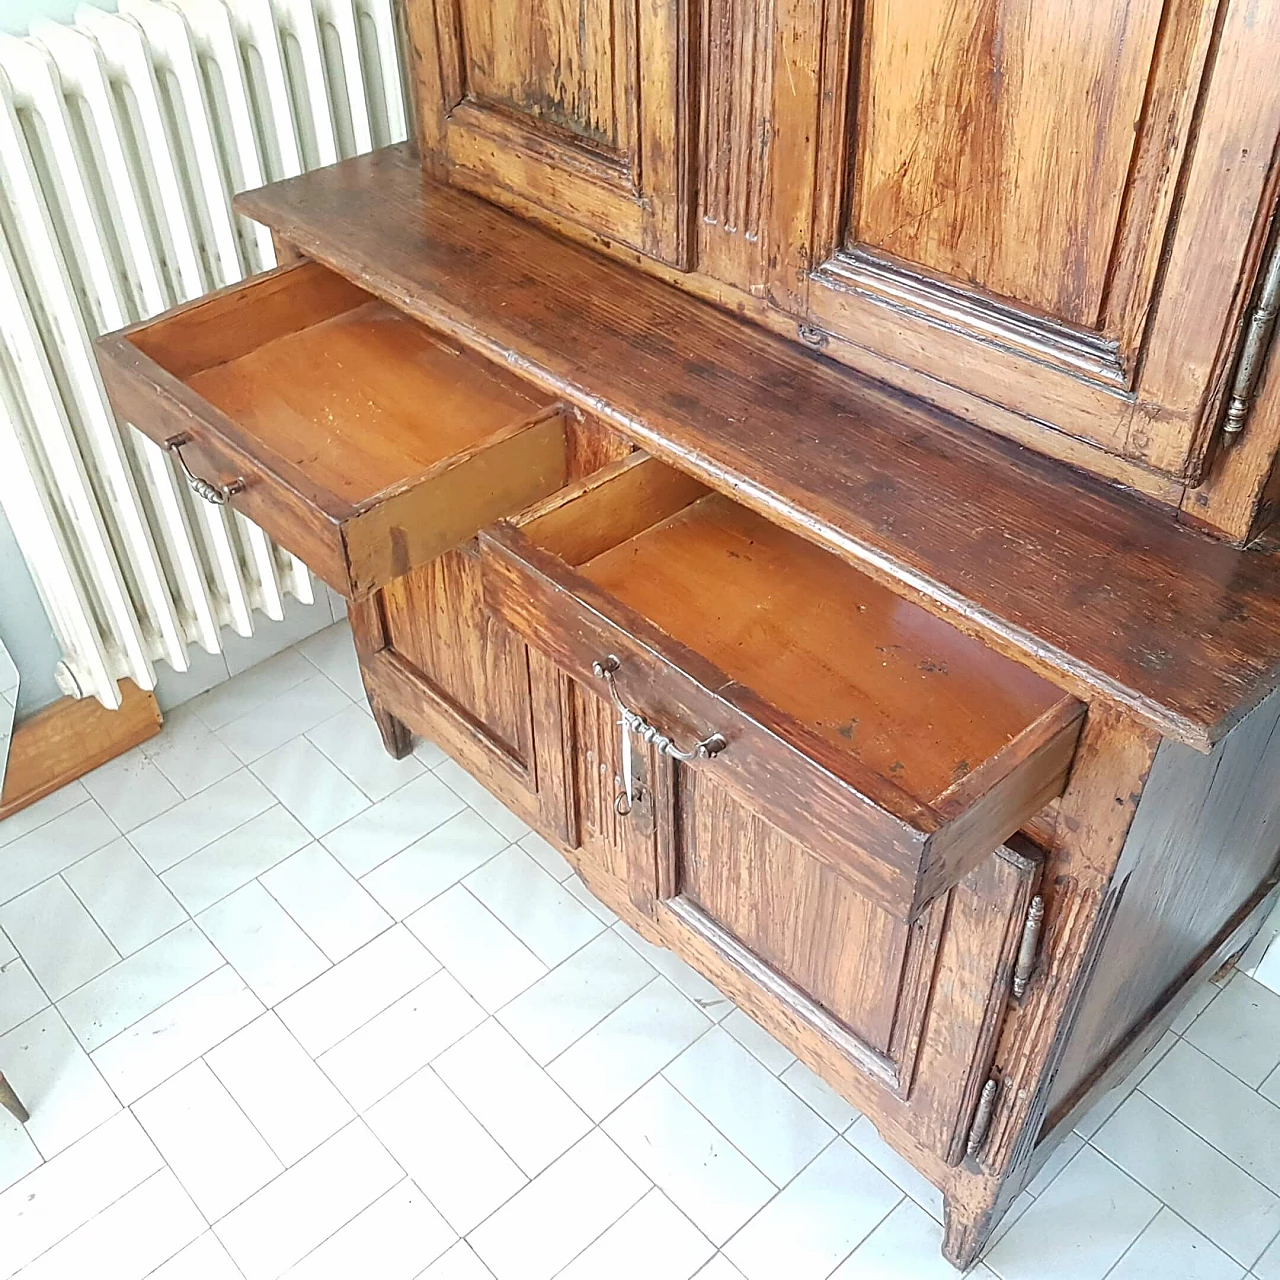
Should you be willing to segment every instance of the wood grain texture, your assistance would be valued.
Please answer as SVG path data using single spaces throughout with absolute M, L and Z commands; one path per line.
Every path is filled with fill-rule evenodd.
M 614 656 L 622 699 L 685 748 L 715 731 L 728 745 L 703 766 L 890 914 L 910 919 L 1034 815 L 1064 784 L 1082 711 L 1075 700 L 893 595 L 831 555 L 696 485 L 640 453 L 522 516 L 520 529 L 502 524 L 482 533 L 487 600 L 499 615 L 572 676 L 606 690 L 593 676 L 593 663 Z M 594 557 L 576 568 L 537 544 L 544 534 L 555 546 Z M 640 512 L 656 523 L 642 528 Z
M 911 929 L 856 892 L 850 884 L 738 802 L 709 776 L 687 769 L 682 773 L 677 891 L 879 1053 L 888 1057 Z
M 521 198 L 546 211 L 567 215 L 587 230 L 607 234 L 675 266 L 687 266 L 691 242 L 690 150 L 694 125 L 689 92 L 692 36 L 684 0 L 583 0 L 577 4 L 546 0 L 514 5 L 485 0 L 425 0 L 406 9 L 423 151 L 451 178 L 497 200 Z
M 1280 677 L 1280 561 L 1266 553 L 1234 550 L 1175 524 L 1157 510 L 1047 461 L 1013 450 L 946 416 L 842 372 L 708 306 L 426 179 L 409 150 L 392 148 L 243 197 L 238 206 L 369 288 L 609 421 L 612 426 L 769 518 L 827 546 L 882 582 L 1040 670 L 1087 700 L 1099 696 L 1125 704 L 1162 731 L 1205 750 L 1273 688 Z
M 442 698 L 482 730 L 494 753 L 506 759 L 512 768 L 524 771 L 532 784 L 533 742 L 527 650 L 522 640 L 484 607 L 479 560 L 473 546 L 446 553 L 428 564 L 388 584 L 380 594 L 387 644 Z
M 118 710 L 108 710 L 94 698 L 74 699 L 66 696 L 17 723 L 12 736 L 0 800 L 0 821 L 161 732 L 162 716 L 153 693 L 139 689 L 131 680 L 120 681 L 122 704 Z
M 617 724 L 608 705 L 571 679 L 566 684 L 573 715 L 574 784 L 580 817 L 580 841 L 565 851 L 591 888 L 633 925 L 671 945 L 733 996 L 809 1061 L 817 1048 L 822 1073 L 873 1115 L 924 1133 L 929 1151 L 945 1151 L 963 1125 L 967 1085 L 985 1069 L 1007 993 L 1021 919 L 1036 881 L 1037 862 L 1006 850 L 992 857 L 911 927 L 899 926 L 824 871 L 808 852 L 748 811 L 709 776 L 655 758 L 642 746 L 635 766 L 646 796 L 638 811 L 621 818 L 612 800 L 620 788 Z M 955 917 L 965 923 L 959 934 L 946 923 Z
M 833 118 L 813 164 L 826 172 L 820 182 L 812 325 L 1074 436 L 1194 483 L 1201 479 L 1237 324 L 1258 265 L 1256 242 L 1274 200 L 1280 97 L 1271 92 L 1270 48 L 1279 32 L 1276 14 L 1247 5 L 1146 2 L 1046 8 L 1011 0 L 980 0 L 951 9 L 957 23 L 928 0 L 919 5 L 875 7 L 866 25 L 828 21 L 820 93 Z M 1258 84 L 1254 110 L 1241 109 L 1240 86 Z
M 382 611 L 375 597 L 349 601 L 348 618 L 369 706 L 385 750 L 394 759 L 404 759 L 412 750 L 412 734 L 410 729 L 390 708 L 374 685 L 371 674 L 389 645 Z
M 1280 509 L 1280 364 L 1273 342 L 1243 434 L 1235 446 L 1219 453 L 1202 485 L 1187 490 L 1181 505 L 1188 521 L 1221 531 L 1241 545 L 1273 528 Z
M 992 1064 L 1000 1088 L 989 1136 L 977 1159 L 958 1166 L 948 1189 L 945 1254 L 961 1270 L 973 1263 L 1002 1215 L 1026 1181 L 1069 1027 L 1083 997 L 1116 901 L 1112 882 L 1161 740 L 1129 717 L 1096 705 L 1089 714 L 1068 789 L 1062 798 L 1052 845 L 1046 851 L 1040 890 L 1045 902 L 1040 962 L 1026 996 L 999 1026 Z
M 314 262 L 304 261 L 252 279 L 98 342 L 99 360 L 116 410 L 160 444 L 181 436 L 183 460 L 204 480 L 234 488 L 230 501 L 341 593 L 355 599 L 473 536 L 480 526 L 560 487 L 569 473 L 565 414 L 519 379 L 436 334 Z
M 858 184 L 849 238 L 909 262 L 1087 328 L 1097 326 L 1163 8 L 1161 0 L 1135 4 L 1120 0 L 1044 9 L 1021 0 L 913 0 L 908 4 L 869 0 L 863 5 L 861 115 L 856 139 Z
M 1207 758 L 1176 743 L 1164 743 L 1157 754 L 1117 872 L 1118 903 L 1053 1087 L 1047 1124 L 1054 1125 L 1057 1112 L 1070 1108 L 1079 1090 L 1143 1024 L 1163 1011 L 1234 929 L 1238 913 L 1248 914 L 1266 890 L 1280 860 L 1280 699 L 1273 697 L 1244 721 Z

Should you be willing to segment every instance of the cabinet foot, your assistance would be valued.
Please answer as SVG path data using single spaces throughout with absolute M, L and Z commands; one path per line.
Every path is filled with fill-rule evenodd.
M 949 1196 L 945 1199 L 944 1212 L 945 1231 L 942 1252 L 947 1261 L 961 1272 L 965 1272 L 977 1262 L 1001 1216 L 988 1200 L 973 1204 L 957 1203 Z
M 387 753 L 395 759 L 402 759 L 409 755 L 412 749 L 412 736 L 407 726 L 400 720 L 371 699 L 370 708 L 377 726 Z
M 11 1113 L 21 1123 L 26 1124 L 30 1118 L 27 1109 L 9 1084 L 2 1073 L 0 1073 L 0 1106 Z

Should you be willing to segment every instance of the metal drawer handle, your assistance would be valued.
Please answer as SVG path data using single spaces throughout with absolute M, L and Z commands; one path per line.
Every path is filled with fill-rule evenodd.
M 176 458 L 189 483 L 190 488 L 201 498 L 214 505 L 221 506 L 227 505 L 231 497 L 245 489 L 245 481 L 238 477 L 229 484 L 217 485 L 196 475 L 192 472 L 181 451 L 182 447 L 192 441 L 190 435 L 183 433 L 166 439 L 163 447 Z
M 729 745 L 723 735 L 716 732 L 695 743 L 689 750 L 680 750 L 674 742 L 623 702 L 616 687 L 615 674 L 620 668 L 620 659 L 611 654 L 593 663 L 593 674 L 606 682 L 612 700 L 620 714 L 624 729 L 634 734 L 642 741 L 654 747 L 671 758 L 686 762 L 698 759 L 712 759 Z

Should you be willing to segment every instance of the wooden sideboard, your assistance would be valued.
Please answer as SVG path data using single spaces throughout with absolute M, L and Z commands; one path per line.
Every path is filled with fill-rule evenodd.
M 1280 49 L 1280 3 L 1096 3 L 1071 32 L 1015 6 L 717 0 L 587 5 L 570 26 L 554 6 L 411 2 L 421 145 L 398 145 L 239 197 L 238 210 L 273 230 L 282 267 L 100 341 L 101 364 L 117 413 L 169 450 L 200 496 L 242 510 L 348 599 L 369 700 L 389 752 L 427 734 L 565 853 L 591 890 L 645 936 L 681 954 L 848 1098 L 946 1197 L 946 1256 L 966 1266 L 1072 1121 L 1154 1044 L 1196 986 L 1247 944 L 1275 902 L 1280 841 L 1280 556 L 1265 539 L 1280 423 L 1280 377 L 1264 352 L 1280 94 L 1268 71 Z

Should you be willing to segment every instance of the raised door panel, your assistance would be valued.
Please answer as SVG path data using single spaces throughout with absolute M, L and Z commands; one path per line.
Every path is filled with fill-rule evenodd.
M 963 1153 L 963 1134 L 986 1075 L 1006 1003 L 1023 920 L 1036 887 L 1039 864 L 1030 845 L 1001 849 L 909 924 L 873 904 L 849 878 L 785 835 L 705 771 L 673 762 L 639 741 L 633 743 L 631 800 L 626 803 L 618 715 L 608 703 L 566 676 L 565 692 L 572 709 L 569 742 L 577 837 L 572 857 L 590 887 L 622 912 L 631 908 L 651 923 L 656 934 L 783 1037 L 815 1037 L 834 1054 L 828 1074 L 863 1108 L 871 1107 L 908 1125 L 945 1159 L 955 1162 Z
M 964 1010 L 964 1024 L 947 1027 L 947 1071 L 957 1074 L 951 1104 L 970 1105 L 976 1099 L 1008 993 L 1009 965 L 1038 874 L 1038 859 L 1004 847 L 910 923 L 891 916 L 865 897 L 853 882 L 759 816 L 705 771 L 677 765 L 671 772 L 671 838 L 659 837 L 656 891 L 661 908 L 804 1026 L 816 1032 L 867 1080 L 911 1104 L 937 982 L 955 981 L 942 968 L 945 935 L 951 920 L 963 920 L 968 933 L 963 942 L 984 995 Z M 961 1111 L 942 1118 L 940 1154 L 956 1159 Z M 938 1093 L 935 1080 L 923 1086 L 931 1098 Z M 660 816 L 664 807 L 661 786 L 655 790 Z
M 534 810 L 539 783 L 534 732 L 534 701 L 528 649 L 519 637 L 483 607 L 478 558 L 470 545 L 446 554 L 389 584 L 379 595 L 387 650 L 380 656 L 383 665 L 400 678 L 400 693 L 387 699 L 390 709 L 417 731 L 440 743 L 506 801 L 527 814 Z
M 408 7 L 408 24 L 415 57 L 421 144 L 457 180 L 491 198 L 521 201 L 678 267 L 688 265 L 690 208 L 688 186 L 689 112 L 687 108 L 689 43 L 685 5 L 678 0 L 537 0 L 422 0 Z
M 815 183 L 814 264 L 809 310 L 815 326 L 1051 427 L 1172 474 L 1195 476 L 1212 432 L 1249 278 L 1256 267 L 1280 121 L 1280 99 L 1265 50 L 1280 39 L 1280 6 L 1237 0 L 1058 0 L 1048 5 L 1022 0 L 831 0 L 818 89 L 823 105 Z

